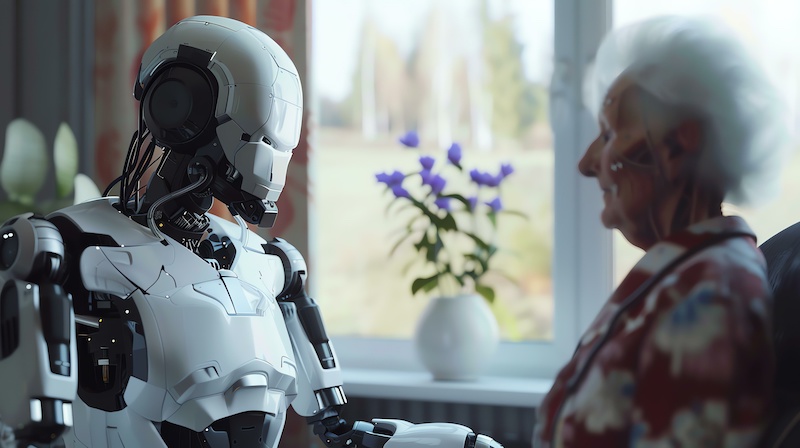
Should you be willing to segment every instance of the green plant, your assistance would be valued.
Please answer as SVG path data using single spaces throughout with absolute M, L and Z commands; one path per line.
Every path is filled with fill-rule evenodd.
M 387 211 L 395 204 L 403 204 L 417 212 L 405 226 L 400 237 L 391 248 L 390 255 L 407 241 L 411 240 L 418 256 L 434 273 L 414 279 L 411 286 L 412 295 L 421 291 L 428 292 L 437 289 L 443 294 L 450 294 L 469 287 L 490 302 L 494 301 L 495 293 L 492 287 L 485 283 L 484 276 L 490 270 L 492 261 L 498 249 L 494 242 L 499 216 L 505 214 L 525 216 L 518 212 L 504 209 L 501 197 L 501 189 L 504 179 L 515 171 L 509 163 L 502 164 L 495 175 L 475 169 L 466 172 L 461 164 L 462 152 L 459 143 L 453 143 L 447 152 L 447 161 L 438 164 L 432 156 L 420 156 L 420 170 L 406 173 L 397 170 L 375 174 L 377 179 L 393 195 Z M 465 178 L 467 187 L 472 192 L 445 191 L 449 181 L 442 175 L 445 170 L 455 170 L 455 175 Z M 399 142 L 408 147 L 418 147 L 419 139 L 415 132 L 409 132 L 401 138 Z M 420 188 L 414 188 L 405 181 L 410 178 L 420 179 Z
M 36 198 L 46 181 L 50 162 L 45 137 L 35 125 L 23 118 L 17 118 L 8 123 L 6 130 L 5 145 L 0 170 L 0 184 L 8 196 L 8 200 L 0 202 L 0 223 L 20 213 L 33 212 L 45 214 L 55 210 L 92 197 L 99 197 L 100 193 L 94 183 L 89 177 L 77 172 L 79 157 L 76 139 L 70 127 L 64 122 L 59 126 L 53 143 L 53 159 L 56 189 L 55 194 L 49 200 L 37 202 Z

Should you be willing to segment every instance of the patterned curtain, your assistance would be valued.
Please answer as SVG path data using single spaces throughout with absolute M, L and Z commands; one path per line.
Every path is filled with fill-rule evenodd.
M 306 0 L 142 0 L 135 2 L 124 0 L 105 0 L 95 2 L 95 148 L 96 180 L 103 188 L 119 175 L 131 136 L 136 127 L 138 105 L 131 94 L 142 55 L 148 46 L 170 26 L 184 18 L 196 15 L 214 15 L 231 17 L 254 26 L 267 33 L 284 48 L 297 66 L 304 86 L 308 84 L 307 12 Z M 308 254 L 308 161 L 309 151 L 307 122 L 305 119 L 300 144 L 294 151 L 286 186 L 278 202 L 279 214 L 276 225 L 269 234 L 287 238 L 304 253 Z M 224 205 L 216 203 L 212 213 L 230 217 Z M 308 118 L 308 94 L 306 94 L 306 114 Z

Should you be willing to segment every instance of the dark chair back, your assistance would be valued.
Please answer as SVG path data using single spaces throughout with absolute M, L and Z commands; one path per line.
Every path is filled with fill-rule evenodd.
M 762 447 L 767 448 L 800 448 L 800 222 L 775 235 L 760 246 L 767 262 L 768 278 L 773 293 L 774 343 L 777 362 L 776 383 L 777 415 L 766 434 Z

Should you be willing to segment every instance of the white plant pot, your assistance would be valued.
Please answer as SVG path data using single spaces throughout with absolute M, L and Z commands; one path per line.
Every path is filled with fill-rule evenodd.
M 455 296 L 434 298 L 430 300 L 417 325 L 415 336 L 416 350 L 422 362 L 433 375 L 435 380 L 473 380 L 478 378 L 488 367 L 499 342 L 499 331 L 496 319 L 488 305 L 482 297 L 476 294 L 466 294 Z

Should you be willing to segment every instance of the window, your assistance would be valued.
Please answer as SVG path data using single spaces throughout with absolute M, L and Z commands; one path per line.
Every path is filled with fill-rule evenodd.
M 495 372 L 552 375 L 571 352 L 580 329 L 586 327 L 610 289 L 610 235 L 596 224 L 600 202 L 591 184 L 578 178 L 576 162 L 597 129 L 583 108 L 580 94 L 582 67 L 573 62 L 589 60 L 607 26 L 607 2 L 495 0 L 455 1 L 396 0 L 368 1 L 317 0 L 312 3 L 311 29 L 313 74 L 310 81 L 315 115 L 313 164 L 313 294 L 320 306 L 338 353 L 349 366 L 415 368 L 409 340 L 427 299 L 410 295 L 410 276 L 401 274 L 405 260 L 401 256 L 389 258 L 391 232 L 400 225 L 383 214 L 388 201 L 373 175 L 380 171 L 415 168 L 419 154 L 442 155 L 452 140 L 465 147 L 464 165 L 479 164 L 485 171 L 511 160 L 516 169 L 504 193 L 508 208 L 520 209 L 530 217 L 528 221 L 509 219 L 498 244 L 507 251 L 501 268 L 515 278 L 513 283 L 496 278 L 497 300 L 494 308 L 505 341 L 495 361 Z M 418 151 L 401 148 L 396 139 L 407 130 L 419 130 L 422 142 Z M 494 64 L 486 64 L 487 54 L 494 58 Z M 553 36 L 564 35 L 560 45 Z
M 758 0 L 675 0 L 668 2 L 644 2 L 633 0 L 614 0 L 613 21 L 615 27 L 657 15 L 672 14 L 710 15 L 725 22 L 736 30 L 741 38 L 757 56 L 788 103 L 791 122 L 796 125 L 800 124 L 800 56 L 795 45 L 800 39 L 800 29 L 795 25 L 800 17 L 800 4 L 792 0 L 775 0 L 766 2 Z M 800 151 L 796 151 L 782 173 L 781 194 L 775 199 L 758 208 L 748 209 L 725 204 L 722 211 L 726 214 L 736 214 L 744 217 L 756 233 L 760 244 L 778 232 L 800 220 L 800 210 L 797 206 L 797 193 L 800 189 Z M 619 282 L 642 255 L 642 251 L 630 245 L 618 232 L 614 232 L 615 284 Z
M 463 145 L 465 167 L 496 171 L 501 162 L 511 161 L 517 171 L 504 184 L 504 206 L 524 212 L 530 220 L 501 217 L 496 268 L 514 279 L 491 278 L 498 296 L 493 309 L 500 323 L 503 338 L 511 341 L 552 339 L 553 304 L 551 283 L 553 155 L 547 104 L 552 65 L 552 2 L 386 0 L 378 2 L 315 1 L 312 20 L 313 60 L 316 71 L 312 82 L 317 105 L 316 150 L 317 164 L 314 193 L 320 220 L 317 226 L 318 253 L 315 277 L 317 293 L 330 333 L 366 337 L 409 338 L 427 300 L 422 293 L 412 298 L 409 286 L 414 276 L 423 274 L 415 264 L 408 275 L 401 274 L 415 255 L 412 249 L 388 255 L 404 220 L 383 213 L 390 199 L 376 182 L 373 174 L 398 168 L 406 172 L 417 167 L 420 154 L 442 158 L 453 140 Z M 398 144 L 398 137 L 413 129 L 421 136 L 420 150 L 410 150 Z

